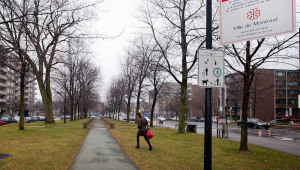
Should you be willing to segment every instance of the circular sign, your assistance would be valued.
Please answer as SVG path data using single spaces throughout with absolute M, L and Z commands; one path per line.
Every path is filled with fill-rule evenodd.
M 213 71 L 214 76 L 219 77 L 222 75 L 222 72 L 220 68 L 215 68 Z

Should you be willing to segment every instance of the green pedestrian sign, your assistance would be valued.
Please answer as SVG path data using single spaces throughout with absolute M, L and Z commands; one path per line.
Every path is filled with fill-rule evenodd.
M 222 74 L 222 70 L 219 68 L 215 68 L 213 71 L 214 76 L 216 77 L 220 77 Z
M 224 53 L 223 51 L 205 50 L 201 50 L 199 51 L 198 62 L 198 86 L 203 87 L 208 87 L 212 88 L 215 87 L 222 88 L 224 85 Z

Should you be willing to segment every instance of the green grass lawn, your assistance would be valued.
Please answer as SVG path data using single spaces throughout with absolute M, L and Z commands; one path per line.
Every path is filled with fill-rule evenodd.
M 25 124 L 25 130 L 18 130 L 18 124 L 9 124 L 5 126 L 15 126 L 13 127 L 0 127 L 0 154 L 11 154 L 12 157 L 4 159 L 0 159 L 0 169 L 14 169 L 12 170 L 21 169 L 69 169 L 73 162 L 89 130 L 89 129 L 83 129 L 83 122 L 87 122 L 87 119 L 83 120 L 75 121 L 69 121 L 65 124 L 61 121 L 57 121 L 53 124 L 46 124 L 42 122 L 36 122 Z
M 140 169 L 204 169 L 204 136 L 199 134 L 190 133 L 178 134 L 176 130 L 168 128 L 150 128 L 154 135 L 154 137 L 150 141 L 153 147 L 153 151 L 149 151 L 146 141 L 140 136 L 140 148 L 136 150 L 136 135 L 137 129 L 132 129 L 132 124 L 128 122 L 128 126 L 124 126 L 124 122 L 120 122 L 121 126 L 120 127 L 118 121 L 112 121 L 116 123 L 116 129 L 110 129 L 111 133 L 121 146 L 124 151 L 137 166 Z M 241 152 L 238 150 L 239 146 L 239 142 L 231 141 L 226 139 L 216 138 L 213 137 L 212 144 L 212 168 L 215 169 L 278 169 L 300 169 L 300 157 L 291 155 L 265 148 L 253 145 L 249 145 L 249 152 Z

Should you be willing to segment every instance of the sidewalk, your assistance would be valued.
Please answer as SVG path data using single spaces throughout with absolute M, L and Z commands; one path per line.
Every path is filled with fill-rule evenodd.
M 70 169 L 73 170 L 100 170 L 98 169 L 105 170 L 136 170 L 137 168 L 127 156 L 123 152 L 118 144 L 104 125 L 99 119 L 95 119 L 95 121 L 80 150 L 77 156 Z

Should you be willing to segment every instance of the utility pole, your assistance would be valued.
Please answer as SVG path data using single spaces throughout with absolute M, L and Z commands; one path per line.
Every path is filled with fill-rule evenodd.
M 212 158 L 212 152 L 211 154 L 212 148 L 212 108 L 211 110 L 212 104 L 211 100 L 212 101 L 211 96 L 212 92 L 212 88 L 206 88 L 205 91 L 205 128 L 204 155 L 204 169 L 207 170 L 211 170 Z M 212 49 L 212 0 L 207 0 L 206 3 L 206 49 Z
M 226 117 L 225 112 L 225 85 L 222 89 L 222 116 L 225 118 Z M 225 134 L 225 125 L 223 122 L 222 127 L 222 135 L 224 138 Z

